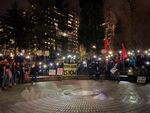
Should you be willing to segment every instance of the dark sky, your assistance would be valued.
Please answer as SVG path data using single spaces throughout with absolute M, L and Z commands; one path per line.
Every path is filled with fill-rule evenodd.
M 66 6 L 67 6 L 72 10 L 77 12 L 78 14 L 79 10 L 79 2 L 78 1 L 80 0 L 64 0 L 63 4 Z M 10 6 L 15 0 L 5 0 L 0 0 L 0 14 L 4 13 L 6 9 L 10 7 Z M 16 0 L 18 2 L 19 4 L 19 6 L 24 7 L 28 7 L 29 5 L 27 1 L 28 0 Z
M 5 10 L 9 8 L 10 6 L 15 0 L 0 0 L 0 13 L 1 15 L 4 11 L 5 13 Z M 27 7 L 28 6 L 28 2 L 25 0 L 16 0 L 19 4 L 19 6 L 23 7 Z

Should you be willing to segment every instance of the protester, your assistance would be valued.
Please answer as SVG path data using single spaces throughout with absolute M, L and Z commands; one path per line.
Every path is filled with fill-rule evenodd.
M 38 71 L 39 69 L 38 70 L 38 65 L 35 63 L 34 63 L 31 68 L 31 78 L 32 76 L 31 81 L 33 82 L 37 82 Z
M 69 60 L 69 63 L 74 63 L 78 64 L 77 69 L 77 77 L 84 74 L 88 76 L 89 75 L 92 80 L 94 76 L 97 80 L 105 76 L 105 79 L 110 80 L 120 81 L 120 74 L 124 74 L 129 75 L 128 70 L 132 70 L 133 75 L 139 76 L 140 75 L 145 76 L 150 79 L 150 51 L 149 49 L 149 54 L 132 52 L 127 53 L 130 55 L 122 54 L 114 53 L 110 52 L 100 56 L 92 55 L 94 56 L 88 56 L 88 58 L 84 58 L 84 60 L 76 60 L 76 62 L 71 61 L 72 59 Z M 33 58 L 29 57 L 25 57 L 21 55 L 20 56 L 18 55 L 14 58 L 12 58 L 7 55 L 7 56 L 0 57 L 0 87 L 3 89 L 7 89 L 8 87 L 12 87 L 12 85 L 20 84 L 28 82 L 30 82 L 30 76 L 32 82 L 36 82 L 37 80 L 37 76 L 40 74 L 44 75 L 49 73 L 49 69 L 57 70 L 58 67 L 63 69 L 64 63 L 68 63 L 66 57 L 65 59 L 61 65 L 56 61 L 54 61 L 47 57 L 41 56 L 43 57 L 33 56 Z M 112 74 L 114 68 L 117 70 L 113 73 Z
M 24 75 L 23 73 L 23 82 L 29 82 L 29 78 L 30 70 L 30 66 L 26 61 L 24 64 L 23 71 Z
M 16 85 L 17 81 L 17 66 L 14 60 L 12 63 L 12 70 L 11 68 L 12 72 L 13 80 L 13 85 Z

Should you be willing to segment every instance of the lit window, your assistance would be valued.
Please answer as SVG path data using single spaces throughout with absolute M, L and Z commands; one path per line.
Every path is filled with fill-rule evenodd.
M 69 14 L 67 14 L 71 17 L 73 17 L 73 15 Z
M 69 21 L 67 22 L 71 24 L 73 22 Z
M 0 32 L 3 32 L 3 28 L 2 29 L 1 27 Z

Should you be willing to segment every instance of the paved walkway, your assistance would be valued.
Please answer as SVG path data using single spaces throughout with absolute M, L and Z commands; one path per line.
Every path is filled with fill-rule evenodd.
M 126 82 L 122 82 L 118 83 L 113 81 L 104 81 L 82 80 L 66 80 L 64 81 L 63 81 L 40 82 L 34 85 L 29 84 L 19 85 L 16 86 L 12 88 L 7 91 L 0 92 L 0 113 L 150 113 L 150 86 L 149 84 L 145 85 L 139 85 Z

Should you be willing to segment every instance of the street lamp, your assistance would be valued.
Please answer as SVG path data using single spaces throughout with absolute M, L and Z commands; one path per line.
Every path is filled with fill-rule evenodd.
M 150 65 L 150 61 L 149 63 L 147 60 L 146 65 Z
M 114 53 L 111 51 L 109 51 L 109 54 L 112 55 Z
M 42 62 L 39 62 L 39 65 L 42 65 Z
M 46 67 L 47 69 L 47 65 L 43 65 L 44 70 Z
M 120 55 L 122 52 L 123 51 L 119 51 Z
M 95 56 L 94 54 L 93 58 L 97 58 L 96 54 Z
M 4 56 L 2 55 L 4 54 L 0 53 L 0 57 Z
M 57 56 L 60 56 L 60 53 L 57 53 Z
M 50 66 L 53 66 L 53 63 L 50 63 Z
M 94 45 L 91 47 L 94 49 L 96 49 L 96 46 Z
M 70 58 L 73 56 L 69 55 L 66 57 Z
M 20 53 L 20 56 L 23 56 L 23 53 Z
M 62 33 L 64 34 L 62 35 L 66 37 L 68 35 L 66 33 Z
M 30 59 L 30 56 L 26 56 L 26 59 Z
M 67 58 L 63 57 L 63 61 L 64 60 Z
M 99 57 L 98 60 L 101 61 L 103 59 Z

